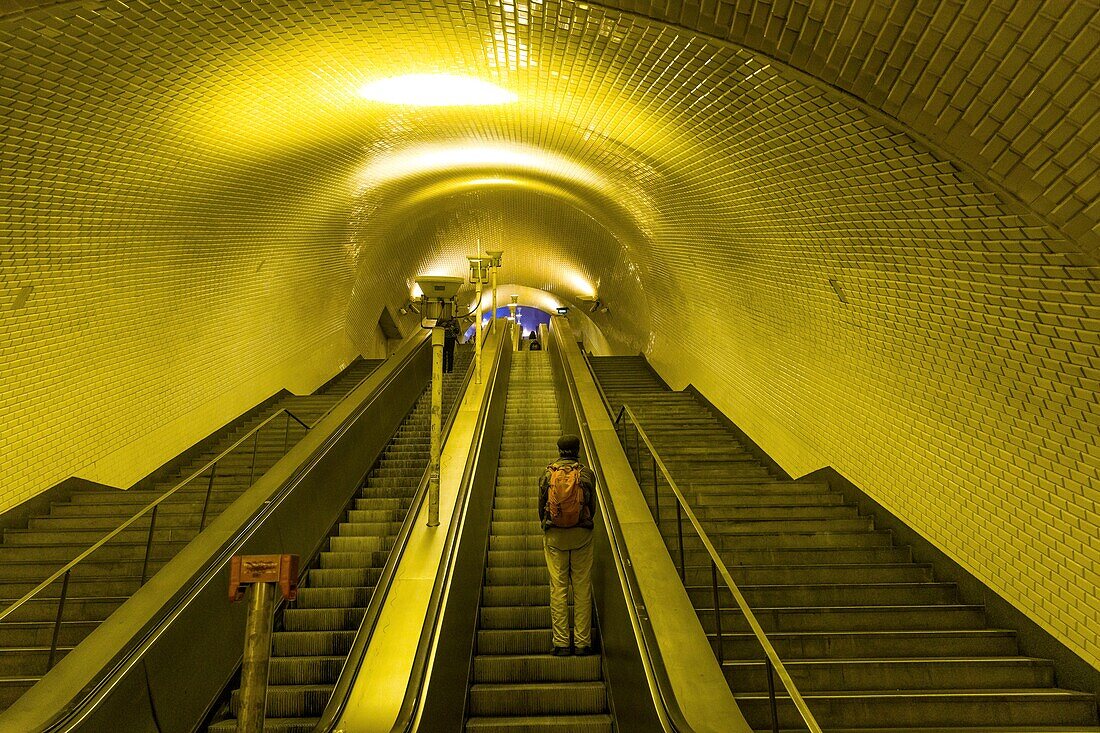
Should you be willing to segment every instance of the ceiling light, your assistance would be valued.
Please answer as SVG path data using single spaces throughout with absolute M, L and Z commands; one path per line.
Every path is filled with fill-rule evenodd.
M 470 77 L 445 74 L 410 74 L 378 80 L 369 83 L 359 89 L 359 96 L 372 101 L 398 105 L 421 106 L 463 106 L 503 104 L 517 101 L 517 95 L 494 84 Z

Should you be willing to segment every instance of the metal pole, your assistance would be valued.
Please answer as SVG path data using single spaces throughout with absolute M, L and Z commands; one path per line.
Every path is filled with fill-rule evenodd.
M 258 438 L 261 431 L 262 433 L 262 428 L 254 433 L 254 442 L 252 454 L 250 473 L 250 478 L 248 484 L 250 487 L 254 480 L 254 476 L 258 445 Z
M 495 333 L 496 330 L 498 302 L 497 293 L 497 275 L 498 267 L 491 267 L 492 306 L 491 327 Z
M 715 622 L 717 645 L 717 657 L 720 666 L 724 663 L 724 654 L 722 642 L 721 611 L 720 607 L 716 565 L 712 558 L 711 562 L 712 568 L 712 585 L 713 593 Z
M 677 498 L 676 505 L 678 542 L 680 565 L 680 574 L 682 581 L 686 580 L 685 552 L 684 548 L 681 504 Z
M 210 477 L 208 482 L 208 486 L 201 514 L 199 529 L 200 533 L 202 531 L 205 525 L 205 521 L 207 514 L 209 501 L 210 499 L 215 478 L 217 462 L 216 462 L 211 466 Z
M 658 489 L 658 470 L 656 454 L 651 453 L 652 463 L 653 491 L 655 506 L 655 517 L 657 526 L 660 527 L 661 522 L 660 513 L 660 509 Z
M 237 719 L 237 733 L 262 733 L 266 709 L 267 684 L 276 589 L 276 583 L 253 583 L 250 588 L 244 651 L 242 663 L 240 701 Z
M 68 587 L 71 573 L 71 568 L 64 575 L 54 627 L 52 635 L 51 645 L 48 657 L 46 669 L 47 673 L 52 668 L 58 644 L 60 628 L 62 623 L 64 606 L 67 598 Z
M 433 361 L 432 366 L 431 437 L 430 448 L 431 454 L 428 501 L 428 517 L 427 526 L 434 527 L 439 525 L 439 507 L 440 473 L 442 414 L 442 357 L 444 336 L 442 328 L 437 326 L 432 328 Z
M 517 305 L 516 303 L 510 303 L 509 306 L 510 314 L 512 321 L 515 326 L 513 332 L 512 345 L 513 351 L 518 351 L 519 342 L 518 337 Z
M 158 510 L 160 505 L 158 504 L 152 509 L 151 519 L 143 563 L 140 580 L 140 585 L 143 585 L 146 580 L 148 562 L 150 557 Z
M 770 657 L 765 655 L 767 678 L 769 694 L 770 706 L 772 729 L 773 733 L 779 733 L 779 724 L 773 672 L 773 666 Z
M 475 310 L 475 383 L 481 384 L 482 379 L 482 345 L 483 341 L 482 320 L 482 281 L 478 278 L 477 285 L 477 302 Z
M 284 439 L 283 454 L 285 455 L 287 451 L 288 445 L 289 433 L 290 417 L 290 413 L 286 411 L 285 416 L 286 420 L 284 430 Z
M 641 469 L 640 456 L 641 430 L 637 423 L 633 423 L 635 429 L 634 432 L 634 463 L 633 467 L 636 474 L 640 476 Z

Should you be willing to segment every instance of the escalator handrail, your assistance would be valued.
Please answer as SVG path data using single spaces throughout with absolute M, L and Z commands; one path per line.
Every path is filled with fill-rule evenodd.
M 346 707 L 350 693 L 360 669 L 406 548 L 428 490 L 431 467 L 429 462 L 423 473 L 389 555 L 373 591 L 366 611 L 358 629 L 333 691 L 319 720 L 313 729 L 314 733 L 332 733 Z M 445 443 L 457 416 L 459 405 L 473 377 L 476 361 L 472 359 L 455 395 L 455 399 L 441 429 L 441 444 Z
M 643 649 L 642 660 L 655 699 L 663 709 L 658 711 L 665 729 L 679 733 L 691 733 L 693 729 L 680 708 L 664 667 L 659 646 L 647 618 L 639 614 L 638 609 L 646 606 L 632 565 L 628 560 L 629 555 L 614 505 L 607 493 L 607 481 L 580 399 L 574 375 L 558 343 L 555 351 L 562 363 L 562 371 L 577 420 L 584 451 L 589 467 L 597 477 L 596 488 L 597 498 L 607 531 L 611 553 L 621 578 L 623 578 L 628 599 L 627 607 L 632 623 L 639 634 Z M 601 385 L 594 379 L 600 398 L 610 413 L 610 407 Z M 591 364 L 586 353 L 580 350 L 591 372 Z
M 660 455 L 632 409 L 626 404 L 622 404 L 614 421 L 617 430 L 624 416 L 629 417 L 638 434 L 642 439 L 672 491 L 683 513 L 691 523 L 711 558 L 712 562 L 731 593 L 753 632 L 811 733 L 822 733 L 822 729 L 815 719 L 785 666 L 752 611 L 733 578 Z
M 425 615 L 423 628 L 418 644 L 404 698 L 394 725 L 391 729 L 392 733 L 408 733 L 414 726 L 422 700 L 432 648 L 435 640 L 446 591 L 452 579 L 458 540 L 466 517 L 466 509 L 471 495 L 472 483 L 480 458 L 489 413 L 497 387 L 497 377 L 503 355 L 508 346 L 505 342 L 509 334 L 509 328 L 504 327 L 491 368 L 483 380 L 487 391 L 483 398 L 473 430 L 471 446 L 458 489 L 452 517 L 441 555 L 443 562 L 437 574 Z

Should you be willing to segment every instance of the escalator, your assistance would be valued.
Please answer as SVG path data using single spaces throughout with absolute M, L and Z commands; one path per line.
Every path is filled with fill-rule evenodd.
M 611 732 L 612 726 L 601 655 L 557 657 L 551 655 L 549 588 L 537 508 L 539 478 L 548 463 L 557 457 L 556 440 L 561 430 L 548 352 L 523 351 L 512 354 L 502 441 L 491 519 L 489 542 L 478 617 L 472 674 L 468 691 L 466 730 Z M 593 638 L 597 650 L 601 647 L 594 623 Z
M 593 357 L 590 364 L 614 412 L 624 403 L 632 408 L 709 535 L 819 723 L 826 729 L 936 727 L 958 729 L 1098 730 L 1094 696 L 1058 688 L 1052 662 L 1020 655 L 1015 631 L 988 627 L 984 606 L 963 603 L 954 584 L 937 582 L 930 565 L 914 563 L 909 548 L 895 544 L 892 536 L 826 484 L 777 478 L 717 416 L 691 393 L 671 392 L 640 357 Z M 767 674 L 758 643 L 723 588 L 721 658 L 726 679 L 746 718 L 757 731 L 769 727 Z M 718 651 L 709 556 L 698 539 L 684 531 L 685 584 L 704 628 Z M 798 728 L 801 720 L 780 687 L 780 727 Z M 680 557 L 675 521 L 665 521 L 660 528 L 673 559 Z M 653 486 L 644 445 L 634 467 L 640 484 Z M 659 511 L 666 519 L 677 512 L 670 492 L 664 491 Z M 623 446 L 628 456 L 638 455 L 630 437 Z M 656 507 L 647 488 L 651 511 Z
M 374 371 L 382 361 L 358 359 L 311 395 L 296 396 L 283 393 L 242 416 L 129 491 L 100 487 L 82 489 L 29 515 L 25 528 L 6 528 L 0 548 L 0 612 L 12 605 L 40 582 L 242 439 L 248 437 L 238 450 L 221 459 L 211 480 L 203 476 L 177 491 L 158 507 L 156 526 L 148 549 L 150 518 L 144 516 L 74 569 L 69 583 L 55 583 L 0 622 L 0 712 L 8 707 L 143 585 L 143 578 L 151 577 L 273 465 L 300 439 L 306 430 L 301 423 L 279 417 L 269 427 L 255 431 L 283 410 L 290 410 L 295 418 L 310 426 Z M 59 625 L 58 600 L 64 590 L 66 601 Z
M 314 729 L 330 697 L 379 578 L 430 459 L 430 425 L 431 387 L 423 392 L 390 441 L 376 465 L 371 470 L 345 516 L 328 540 L 328 547 L 320 553 L 316 566 L 307 570 L 297 599 L 280 613 L 272 644 L 265 730 L 286 733 L 304 733 Z M 457 347 L 455 354 L 455 370 L 443 377 L 443 420 L 452 412 L 474 353 L 470 347 Z M 235 731 L 238 693 L 235 688 L 216 714 L 210 732 Z

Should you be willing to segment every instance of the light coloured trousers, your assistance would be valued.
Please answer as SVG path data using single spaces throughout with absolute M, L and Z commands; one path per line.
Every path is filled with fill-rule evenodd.
M 566 647 L 570 646 L 568 592 L 571 584 L 573 593 L 574 625 L 573 642 L 576 647 L 591 646 L 591 621 L 592 609 L 591 572 L 593 557 L 593 547 L 589 533 L 589 541 L 582 546 L 574 549 L 560 549 L 551 545 L 549 535 L 544 541 L 544 548 L 550 581 L 550 607 L 554 647 Z

